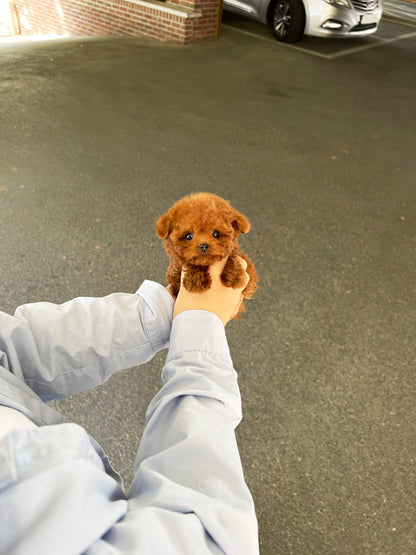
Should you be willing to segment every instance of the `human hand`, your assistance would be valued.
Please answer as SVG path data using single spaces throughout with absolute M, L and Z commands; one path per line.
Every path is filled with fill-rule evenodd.
M 174 318 L 181 313 L 188 310 L 206 310 L 215 313 L 222 321 L 225 326 L 237 313 L 243 299 L 242 292 L 245 288 L 250 280 L 249 275 L 245 272 L 246 279 L 241 288 L 235 289 L 225 286 L 222 282 L 220 278 L 227 260 L 225 259 L 211 265 L 209 269 L 212 281 L 211 287 L 207 290 L 203 292 L 189 292 L 185 287 L 181 286 L 174 307 L 173 316 Z M 247 267 L 247 262 L 241 258 L 236 257 L 245 271 Z M 183 279 L 186 269 L 182 270 L 182 284 Z

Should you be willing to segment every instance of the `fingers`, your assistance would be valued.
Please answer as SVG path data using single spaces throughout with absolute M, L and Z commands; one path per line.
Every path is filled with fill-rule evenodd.
M 225 258 L 216 262 L 209 266 L 209 270 L 210 274 L 213 279 L 219 278 L 222 274 L 229 258 Z M 235 262 L 241 266 L 243 270 L 244 274 L 243 278 L 243 283 L 240 287 L 236 287 L 236 289 L 240 289 L 242 290 L 246 288 L 250 280 L 250 275 L 246 272 L 248 265 L 247 261 L 239 256 L 235 256 Z M 184 266 L 181 273 L 181 285 L 183 285 L 184 278 L 187 270 Z
M 216 262 L 210 266 L 210 272 L 212 277 L 219 276 L 221 275 L 224 269 L 226 264 L 227 264 L 228 258 L 226 258 Z M 247 261 L 242 258 L 243 257 L 237 256 L 234 259 L 237 263 L 241 265 L 241 266 L 245 273 L 248 266 L 248 265 Z
M 237 287 L 225 285 L 221 279 L 221 277 L 228 259 L 221 260 L 211 265 L 209 269 L 212 282 L 209 288 L 201 292 L 192 292 L 186 289 L 186 287 L 181 287 L 175 303 L 173 315 L 175 317 L 181 313 L 188 310 L 207 310 L 216 314 L 222 321 L 224 325 L 238 313 L 243 297 L 243 291 L 246 287 L 250 279 L 249 275 L 246 271 L 247 267 L 247 263 L 242 257 L 237 257 L 233 262 L 232 271 L 236 272 L 239 278 L 242 273 L 242 279 L 238 280 L 239 286 Z M 182 285 L 186 273 L 186 269 L 182 269 Z
M 228 258 L 225 258 L 221 260 L 216 262 L 209 267 L 211 276 L 214 278 L 214 277 L 218 277 L 221 275 L 228 260 Z
M 248 265 L 247 261 L 242 258 L 243 257 L 237 256 L 236 259 L 242 266 L 245 272 L 248 266 Z
M 224 258 L 210 265 L 210 271 L 213 276 L 217 275 L 219 276 L 221 275 L 228 260 L 228 258 Z M 239 256 L 236 256 L 235 259 L 243 268 L 244 272 L 247 268 L 248 264 L 246 260 Z M 182 267 L 182 275 L 187 272 L 186 271 L 186 267 Z

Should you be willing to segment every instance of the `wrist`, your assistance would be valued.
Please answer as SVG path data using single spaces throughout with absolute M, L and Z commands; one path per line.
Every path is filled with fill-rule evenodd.
M 233 366 L 223 323 L 219 316 L 209 310 L 192 309 L 180 313 L 173 319 L 169 348 L 168 361 L 183 352 L 190 351 L 202 351 L 216 354 L 226 360 L 230 366 Z

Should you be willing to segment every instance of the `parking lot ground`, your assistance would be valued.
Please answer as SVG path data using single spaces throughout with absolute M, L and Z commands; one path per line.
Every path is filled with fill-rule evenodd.
M 383 0 L 383 17 L 399 19 L 399 20 L 416 23 L 416 3 L 411 1 L 405 0 L 406 1 L 398 0 Z
M 289 44 L 280 42 L 274 39 L 270 27 L 263 24 L 235 14 L 224 12 L 223 16 L 222 25 L 223 32 L 230 30 L 262 40 L 269 41 L 278 47 L 293 49 L 326 59 L 335 59 L 365 50 L 382 46 L 386 44 L 395 42 L 416 36 L 416 23 L 383 18 L 376 33 L 367 37 L 352 39 L 332 39 L 304 36 L 302 40 L 296 43 Z
M 416 37 L 388 42 L 395 34 L 414 33 L 408 26 L 383 22 L 384 47 L 363 49 L 362 41 L 347 41 L 339 46 L 358 49 L 331 61 L 298 48 L 309 43 L 335 49 L 336 42 L 308 40 L 292 47 L 265 38 L 268 28 L 243 20 L 246 27 L 260 32 L 249 37 L 227 23 L 220 39 L 183 46 L 147 40 L 115 38 L 3 43 L 0 52 L 0 209 L 0 309 L 11 313 L 22 303 L 43 300 L 60 303 L 76 296 L 101 296 L 116 291 L 134 292 L 145 277 L 163 283 L 168 261 L 154 229 L 156 219 L 177 199 L 192 191 L 207 190 L 227 198 L 251 220 L 252 228 L 240 244 L 255 263 L 260 277 L 260 286 L 242 319 L 227 325 L 227 335 L 242 394 L 244 419 L 236 430 L 244 471 L 256 504 L 262 555 L 414 555 L 416 547 L 416 373 L 416 299 L 415 76 Z M 117 373 L 104 385 L 53 405 L 99 441 L 128 486 L 148 404 L 160 387 L 160 373 L 167 352 L 162 352 L 146 365 Z M 383 45 L 374 37 L 363 44 Z

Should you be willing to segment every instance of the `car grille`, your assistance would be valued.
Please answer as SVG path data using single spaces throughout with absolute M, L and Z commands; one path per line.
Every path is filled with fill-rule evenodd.
M 359 11 L 367 13 L 371 13 L 372 12 L 377 8 L 379 4 L 379 0 L 351 0 L 351 2 L 354 8 Z

